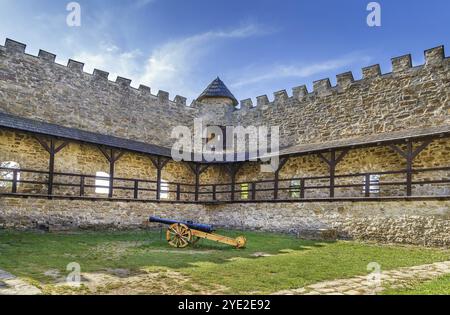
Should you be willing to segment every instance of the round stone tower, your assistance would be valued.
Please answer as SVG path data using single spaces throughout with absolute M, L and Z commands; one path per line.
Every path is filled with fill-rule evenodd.
M 239 104 L 237 100 L 224 83 L 218 76 L 205 90 L 197 99 L 197 101 L 203 103 L 211 105 L 223 105 L 236 106 Z

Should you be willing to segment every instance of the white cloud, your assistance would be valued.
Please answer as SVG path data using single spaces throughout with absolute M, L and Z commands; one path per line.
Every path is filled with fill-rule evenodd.
M 251 37 L 269 32 L 254 24 L 249 24 L 229 30 L 211 31 L 169 41 L 157 47 L 147 56 L 138 50 L 125 51 L 112 42 L 102 41 L 94 49 L 80 51 L 72 58 L 85 63 L 85 71 L 92 72 L 95 68 L 110 72 L 110 80 L 114 80 L 116 76 L 126 77 L 133 80 L 132 86 L 143 84 L 150 86 L 155 93 L 160 89 L 168 91 L 174 94 L 179 94 L 193 100 L 200 92 L 199 87 L 193 79 L 196 75 L 194 73 L 203 59 L 214 50 L 221 41 L 229 39 L 238 39 Z M 66 36 L 65 41 L 67 46 L 74 47 L 77 41 L 74 37 Z
M 244 72 L 247 72 L 237 76 L 241 79 L 231 82 L 230 86 L 236 88 L 241 88 L 245 86 L 254 85 L 262 82 L 285 78 L 306 78 L 329 71 L 331 71 L 346 67 L 359 62 L 364 63 L 370 62 L 370 57 L 356 53 L 355 53 L 335 59 L 327 60 L 308 65 L 289 64 L 281 65 L 277 64 L 257 71 L 254 69 L 248 69 Z
M 148 5 L 152 3 L 157 0 L 136 0 L 134 5 L 136 6 L 134 7 L 140 8 Z
M 85 63 L 85 71 L 93 73 L 94 68 L 111 72 L 110 73 L 110 80 L 114 80 L 118 76 L 129 78 L 133 80 L 138 79 L 140 70 L 139 58 L 142 57 L 142 52 L 138 50 L 128 51 L 123 51 L 115 45 L 110 43 L 101 42 L 96 52 L 83 51 L 74 56 L 74 59 Z M 138 82 L 133 82 L 134 84 L 138 84 Z
M 195 97 L 199 93 L 198 89 L 192 81 L 192 72 L 203 58 L 214 49 L 215 45 L 221 40 L 246 38 L 252 36 L 262 34 L 268 32 L 253 24 L 249 24 L 244 26 L 227 31 L 211 31 L 177 40 L 170 41 L 162 45 L 153 51 L 146 64 L 145 71 L 140 78 L 144 82 L 149 82 L 153 87 L 167 89 L 177 91 L 190 98 Z

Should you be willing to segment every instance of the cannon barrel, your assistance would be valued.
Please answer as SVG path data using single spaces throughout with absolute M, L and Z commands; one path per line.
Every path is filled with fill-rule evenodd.
M 189 228 L 194 230 L 198 230 L 206 233 L 210 233 L 214 232 L 214 227 L 211 225 L 195 223 L 191 221 L 181 221 L 165 219 L 160 218 L 151 216 L 153 217 L 150 217 L 149 222 L 165 224 L 166 225 L 170 225 L 179 223 L 185 225 Z

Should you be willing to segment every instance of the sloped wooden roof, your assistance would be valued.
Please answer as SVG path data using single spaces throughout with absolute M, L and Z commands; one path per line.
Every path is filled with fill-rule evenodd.
M 142 142 L 76 129 L 15 116 L 0 112 L 0 127 L 43 135 L 59 137 L 65 139 L 122 149 L 147 154 L 166 157 L 171 157 L 171 149 Z M 405 140 L 418 141 L 431 138 L 450 137 L 450 125 L 444 125 L 431 127 L 411 129 L 402 131 L 385 133 L 373 135 L 357 137 L 320 143 L 301 144 L 280 149 L 279 156 L 294 156 L 326 152 L 332 150 L 336 150 L 352 148 L 373 147 L 373 146 L 382 145 L 404 143 Z M 214 162 L 210 164 L 220 164 L 234 161 L 226 161 L 221 163 Z M 248 161 L 250 154 L 248 152 L 244 155 Z M 271 154 L 259 157 L 270 157 Z
M 99 145 L 103 145 L 142 153 L 147 153 L 153 155 L 171 157 L 171 150 L 167 148 L 141 142 L 102 134 L 62 126 L 15 116 L 3 113 L 0 113 L 0 126 L 12 129 L 34 133 L 43 135 L 52 136 L 78 141 Z
M 197 99 L 198 101 L 202 101 L 204 98 L 213 97 L 223 97 L 228 98 L 232 100 L 234 106 L 236 106 L 240 103 L 237 100 L 224 83 L 218 76 L 214 81 L 211 82 L 209 86 L 205 89 Z

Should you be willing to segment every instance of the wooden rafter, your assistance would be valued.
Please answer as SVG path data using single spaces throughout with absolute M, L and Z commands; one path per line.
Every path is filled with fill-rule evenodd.
M 413 170 L 413 163 L 415 158 L 425 149 L 429 146 L 433 140 L 431 139 L 426 139 L 414 150 L 412 141 L 407 142 L 407 146 L 406 150 L 400 149 L 397 145 L 391 144 L 389 146 L 390 148 L 401 156 L 406 159 L 406 184 L 407 196 L 412 196 L 412 192 Z
M 195 176 L 195 200 L 197 201 L 199 200 L 200 184 L 200 176 L 212 165 L 208 165 L 194 164 L 189 163 L 188 166 L 194 174 Z
M 345 149 L 340 152 L 338 156 L 336 156 L 336 151 L 334 150 L 330 151 L 330 157 L 329 159 L 325 157 L 322 153 L 318 153 L 318 156 L 327 164 L 329 168 L 330 178 L 330 197 L 334 199 L 335 193 L 335 181 L 336 167 L 343 159 L 348 153 L 350 149 Z
M 225 167 L 226 170 L 231 179 L 231 200 L 233 201 L 235 200 L 235 196 L 236 176 L 240 169 L 242 168 L 243 164 L 244 163 L 234 163 L 230 164 L 226 164 Z
M 167 164 L 170 160 L 169 158 L 164 158 L 159 156 L 157 157 L 150 156 L 150 159 L 157 171 L 157 184 L 156 195 L 156 199 L 159 200 L 161 199 L 161 194 L 162 176 L 162 171 Z
M 289 157 L 283 157 L 281 158 L 280 158 L 277 170 L 275 172 L 274 191 L 274 199 L 276 200 L 278 199 L 279 187 L 279 176 L 280 172 L 284 166 L 285 166 L 289 159 Z
M 57 139 L 53 137 L 46 138 L 36 135 L 34 137 L 40 144 L 49 154 L 49 164 L 48 169 L 49 173 L 48 180 L 48 195 L 50 200 L 53 193 L 54 174 L 55 172 L 54 168 L 55 160 L 55 155 L 67 146 L 69 142 L 64 140 L 59 146 L 56 146 Z
M 104 147 L 99 145 L 98 148 L 107 160 L 109 164 L 109 174 L 110 178 L 109 185 L 109 192 L 108 194 L 109 198 L 113 198 L 114 188 L 114 184 L 115 164 L 125 153 L 125 151 L 117 149 L 109 148 Z

